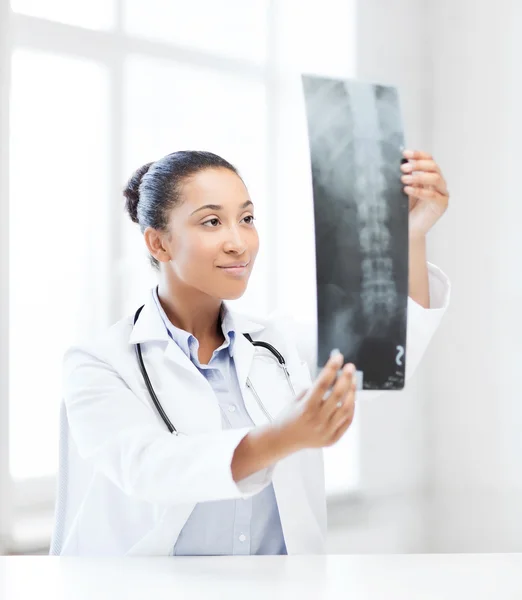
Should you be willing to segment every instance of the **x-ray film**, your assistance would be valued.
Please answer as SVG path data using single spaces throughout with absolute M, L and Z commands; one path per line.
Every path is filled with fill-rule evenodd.
M 328 359 L 332 348 L 339 348 L 346 361 L 356 364 L 359 389 L 396 390 L 404 388 L 408 289 L 408 199 L 403 190 L 400 170 L 404 140 L 397 91 L 392 87 L 303 75 L 312 171 L 315 226 L 318 325 L 318 366 L 322 367 Z

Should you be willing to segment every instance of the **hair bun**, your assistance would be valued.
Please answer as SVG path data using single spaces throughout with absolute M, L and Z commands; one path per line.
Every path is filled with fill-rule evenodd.
M 138 205 L 140 197 L 139 188 L 144 175 L 145 175 L 153 163 L 150 162 L 137 169 L 129 180 L 123 192 L 123 194 L 126 199 L 126 209 L 131 219 L 135 223 L 139 223 L 138 212 Z

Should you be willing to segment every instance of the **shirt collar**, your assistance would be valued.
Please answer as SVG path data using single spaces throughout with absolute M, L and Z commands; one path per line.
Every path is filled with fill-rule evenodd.
M 168 318 L 163 308 L 159 299 L 158 290 L 157 286 L 152 289 L 153 299 L 159 313 L 168 333 L 171 338 L 182 350 L 187 357 L 191 360 L 191 349 L 197 347 L 198 343 L 196 339 L 192 334 L 173 325 Z M 225 340 L 220 348 L 224 350 L 228 348 L 229 356 L 233 356 L 234 345 L 236 333 L 232 316 L 227 306 L 222 302 L 220 314 L 221 326 Z

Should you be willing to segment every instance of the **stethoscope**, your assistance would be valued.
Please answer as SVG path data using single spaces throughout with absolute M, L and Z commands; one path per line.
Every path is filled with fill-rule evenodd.
M 136 354 L 140 370 L 144 381 L 150 396 L 159 414 L 170 432 L 175 435 L 179 435 L 179 433 L 172 424 L 164 410 L 155 392 L 144 364 L 140 343 L 136 343 L 135 348 Z M 245 338 L 256 347 L 262 347 L 268 350 L 277 360 L 285 375 L 287 381 L 295 398 L 296 394 L 291 381 L 289 372 L 283 355 L 273 346 L 267 342 L 259 341 L 254 341 L 248 333 L 243 333 Z M 267 411 L 249 378 L 247 378 L 247 386 L 252 392 L 264 414 L 271 422 L 273 419 L 269 412 Z M 133 326 L 135 325 L 144 306 L 143 304 L 135 313 Z

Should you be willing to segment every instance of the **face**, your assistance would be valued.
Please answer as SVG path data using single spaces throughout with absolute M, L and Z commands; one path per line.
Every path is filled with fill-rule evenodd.
M 244 293 L 258 252 L 259 241 L 254 222 L 254 208 L 245 185 L 239 176 L 226 169 L 207 169 L 188 179 L 182 186 L 181 195 L 182 201 L 171 212 L 169 222 L 169 234 L 164 236 L 162 242 L 170 259 L 164 266 L 172 270 L 174 276 L 188 286 L 197 289 L 210 296 L 221 299 L 236 299 Z

